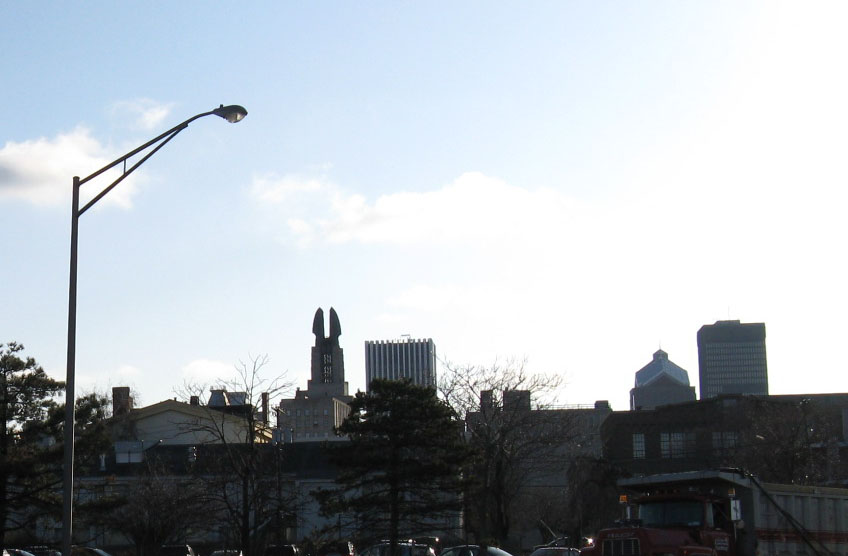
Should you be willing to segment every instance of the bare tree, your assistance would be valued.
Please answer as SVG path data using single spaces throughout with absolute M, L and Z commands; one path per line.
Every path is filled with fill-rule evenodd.
M 833 446 L 841 435 L 841 411 L 828 411 L 811 399 L 785 400 L 753 397 L 747 400 L 746 420 L 751 426 L 742 430 L 732 457 L 734 464 L 742 466 L 766 481 L 807 485 L 823 485 L 834 479 L 836 473 Z
M 620 517 L 621 508 L 618 499 L 617 481 L 620 477 L 620 470 L 602 458 L 583 457 L 575 459 L 568 464 L 568 484 L 565 495 L 559 502 L 559 520 L 554 521 L 561 530 L 566 532 L 574 541 L 579 541 L 584 537 L 591 535 Z
M 475 455 L 471 472 L 473 483 L 468 494 L 466 512 L 469 531 L 482 541 L 508 542 L 511 529 L 522 511 L 523 501 L 533 489 L 558 481 L 556 477 L 564 466 L 561 456 L 568 452 L 568 445 L 575 435 L 575 421 L 572 413 L 551 409 L 550 405 L 563 381 L 558 375 L 532 374 L 528 372 L 524 361 L 510 361 L 503 365 L 496 363 L 490 367 L 444 365 L 439 382 L 440 394 L 466 424 L 466 438 Z M 540 403 L 545 398 L 549 403 Z
M 272 403 L 291 389 L 291 383 L 282 375 L 269 379 L 262 375 L 268 361 L 267 355 L 249 358 L 248 362 L 240 361 L 235 367 L 235 377 L 218 379 L 213 386 L 185 384 L 179 392 L 184 398 L 196 399 L 205 416 L 189 425 L 195 433 L 203 433 L 208 441 L 198 448 L 196 473 L 206 484 L 207 494 L 226 517 L 231 529 L 237 532 L 239 547 L 246 556 L 257 554 L 270 529 L 279 522 L 278 516 L 288 512 L 292 497 L 281 495 L 279 451 L 273 444 L 271 414 Z M 199 403 L 207 391 L 220 398 L 204 405 Z
M 164 544 L 175 543 L 184 538 L 192 531 L 205 528 L 210 520 L 205 490 L 188 476 L 175 474 L 169 471 L 161 460 L 154 459 L 149 461 L 144 473 L 126 485 L 125 489 L 117 495 L 102 498 L 89 508 L 89 513 L 95 516 L 94 522 L 105 526 L 122 534 L 135 545 L 137 556 L 156 556 Z

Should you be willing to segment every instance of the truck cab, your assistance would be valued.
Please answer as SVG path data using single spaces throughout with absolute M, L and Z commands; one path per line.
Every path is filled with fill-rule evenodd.
M 581 550 L 582 556 L 689 556 L 698 555 L 721 556 L 736 556 L 735 546 L 734 505 L 732 500 L 693 493 L 661 493 L 640 496 L 632 501 L 626 500 L 626 517 L 614 527 L 600 531 L 594 546 Z

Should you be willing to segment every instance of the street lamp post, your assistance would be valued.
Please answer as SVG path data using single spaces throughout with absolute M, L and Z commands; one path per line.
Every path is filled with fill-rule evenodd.
M 221 106 L 219 108 L 193 116 L 86 177 L 81 179 L 75 175 L 73 179 L 69 292 L 66 388 L 65 400 L 63 488 L 62 549 L 63 556 L 71 556 L 72 536 L 74 444 L 75 408 L 75 362 L 78 228 L 79 217 L 191 123 L 195 120 L 208 115 L 216 115 L 232 123 L 240 122 L 248 113 L 243 107 L 237 105 Z M 80 208 L 79 191 L 81 185 L 122 163 L 124 167 L 121 175 Z M 128 159 L 155 145 L 156 146 L 128 169 L 127 164 Z

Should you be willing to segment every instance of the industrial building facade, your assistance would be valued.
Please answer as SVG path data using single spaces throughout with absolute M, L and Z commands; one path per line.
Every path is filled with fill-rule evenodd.
M 386 379 L 393 380 L 410 379 L 414 385 L 436 387 L 436 352 L 435 345 L 432 339 L 422 339 L 416 340 L 406 339 L 404 340 L 374 341 L 365 341 L 366 375 L 366 391 L 370 388 L 371 382 L 375 379 Z

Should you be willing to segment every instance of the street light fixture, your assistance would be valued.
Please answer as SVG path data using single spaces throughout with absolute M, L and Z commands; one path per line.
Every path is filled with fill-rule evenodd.
M 222 106 L 207 112 L 197 114 L 82 179 L 74 175 L 73 182 L 68 319 L 67 362 L 64 428 L 63 508 L 62 547 L 63 556 L 71 556 L 72 536 L 74 444 L 75 408 L 75 361 L 78 228 L 79 217 L 191 123 L 195 120 L 210 115 L 216 115 L 232 123 L 238 123 L 248 114 L 242 106 L 236 105 Z M 79 190 L 82 185 L 123 162 L 123 173 L 80 209 L 79 203 Z M 128 159 L 155 145 L 155 147 L 127 169 Z

